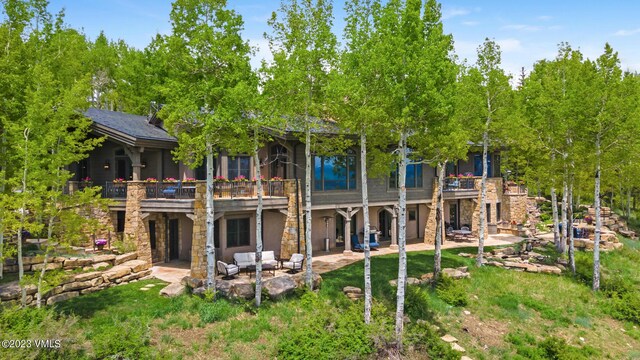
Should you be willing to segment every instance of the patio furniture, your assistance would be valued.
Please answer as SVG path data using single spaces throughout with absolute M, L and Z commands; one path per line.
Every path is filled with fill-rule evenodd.
M 267 272 L 271 272 L 272 275 L 275 276 L 275 271 L 277 267 L 276 265 L 263 263 L 262 265 L 262 269 L 263 273 Z M 249 275 L 249 278 L 251 278 L 251 274 L 255 274 L 256 272 L 257 265 L 249 265 L 246 270 Z
M 473 233 L 467 229 L 468 230 L 464 230 L 465 227 L 461 228 L 463 229 L 457 230 L 452 230 L 454 242 L 456 240 L 468 240 L 469 236 Z
M 243 269 L 247 270 L 249 266 L 256 266 L 256 256 L 255 252 L 238 252 L 233 255 L 234 260 L 234 264 L 238 266 L 241 270 Z M 275 268 L 277 267 L 278 261 L 275 256 L 274 251 L 262 251 L 262 261 L 263 267 L 266 265 L 272 266 Z
M 222 261 L 217 261 L 217 268 L 219 273 L 223 275 L 223 279 L 226 280 L 233 279 L 235 275 L 237 275 L 240 271 L 239 267 L 236 265 L 232 264 L 228 264 Z
M 288 272 L 292 272 L 295 273 L 302 270 L 302 268 L 304 261 L 304 257 L 303 255 L 298 253 L 293 253 L 295 254 L 292 254 L 290 259 L 287 261 L 282 262 L 281 266 L 284 270 L 284 268 L 291 270 Z
M 172 185 L 167 187 L 163 190 L 162 191 L 163 195 L 168 198 L 175 198 L 180 188 L 181 182 L 179 181 L 175 184 L 177 185 Z
M 351 239 L 352 245 L 352 249 L 355 250 L 359 250 L 363 251 L 364 249 L 364 244 L 360 244 L 358 239 L 358 235 L 356 234 L 352 234 Z M 370 240 L 369 245 L 370 249 L 374 250 L 378 250 L 377 249 L 380 245 L 379 243 L 375 241 L 375 234 L 370 234 Z

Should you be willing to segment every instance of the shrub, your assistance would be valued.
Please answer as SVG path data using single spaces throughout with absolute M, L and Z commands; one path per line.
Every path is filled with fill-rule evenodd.
M 415 320 L 420 319 L 431 319 L 431 313 L 429 303 L 429 294 L 424 290 L 418 286 L 412 285 L 406 286 L 405 303 L 405 311 L 406 315 Z
M 636 292 L 628 292 L 623 294 L 614 294 L 609 301 L 609 305 L 604 309 L 613 317 L 619 320 L 628 321 L 640 324 L 640 295 Z
M 593 279 L 593 255 L 590 253 L 576 252 L 575 254 L 576 274 L 576 278 L 587 285 L 591 286 Z
M 451 305 L 456 306 L 466 306 L 468 303 L 468 297 L 467 292 L 462 282 L 456 281 L 444 274 L 442 274 L 436 286 L 436 291 L 439 298 Z
M 589 346 L 577 347 L 569 345 L 564 339 L 553 336 L 548 337 L 538 343 L 533 335 L 526 333 L 518 332 L 507 334 L 506 340 L 515 346 L 517 354 L 528 359 L 532 359 L 569 360 L 576 360 L 598 358 L 599 352 Z
M 105 358 L 109 357 L 119 359 L 123 358 L 136 359 L 147 358 L 151 357 L 151 350 L 149 346 L 150 340 L 150 333 L 148 321 L 146 319 L 132 318 L 124 321 L 114 318 L 113 321 L 118 321 L 117 326 L 105 326 L 100 330 L 94 332 L 97 336 L 92 337 L 92 342 L 95 358 Z
M 204 323 L 210 323 L 218 321 L 223 321 L 235 315 L 237 308 L 232 306 L 228 301 L 223 299 L 219 299 L 214 302 L 208 302 L 202 301 L 199 307 L 199 312 L 200 320 Z
M 432 359 L 443 359 L 447 360 L 452 359 L 460 359 L 461 355 L 450 347 L 451 346 L 442 340 L 435 330 L 425 321 L 411 322 L 406 329 L 404 339 L 405 345 L 413 346 L 414 349 L 420 352 L 426 352 Z

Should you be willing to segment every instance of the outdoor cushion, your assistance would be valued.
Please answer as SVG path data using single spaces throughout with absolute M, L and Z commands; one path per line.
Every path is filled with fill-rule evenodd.
M 275 258 L 275 254 L 274 251 L 263 251 L 262 254 L 262 262 L 263 264 L 267 264 L 275 266 L 277 266 L 278 262 Z
M 247 268 L 249 266 L 255 265 L 255 252 L 239 252 L 234 254 L 234 263 L 241 269 Z
M 358 239 L 358 235 L 354 233 L 351 237 L 351 239 L 353 250 L 363 250 L 365 249 L 364 244 L 360 244 Z M 379 243 L 375 242 L 375 234 L 370 234 L 370 240 L 369 245 L 370 249 L 375 249 L 379 247 Z
M 296 253 L 291 256 L 290 261 L 286 261 L 282 263 L 282 267 L 296 271 L 302 270 L 302 266 L 304 261 L 304 257 L 302 254 Z
M 238 274 L 240 270 L 238 266 L 232 264 L 228 264 L 221 261 L 217 261 L 217 265 L 218 271 L 219 274 L 224 275 L 225 278 L 233 277 L 234 275 Z

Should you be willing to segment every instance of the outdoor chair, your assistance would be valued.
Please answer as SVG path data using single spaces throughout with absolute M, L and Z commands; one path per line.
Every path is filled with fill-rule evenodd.
M 352 234 L 351 239 L 352 244 L 352 248 L 353 250 L 362 251 L 365 249 L 363 244 L 359 243 L 358 236 L 357 234 Z M 378 250 L 377 249 L 380 245 L 379 243 L 375 241 L 375 234 L 370 234 L 370 240 L 369 245 L 370 249 L 374 250 Z
M 224 275 L 223 278 L 225 280 L 233 279 L 239 272 L 240 270 L 238 266 L 233 264 L 228 264 L 222 261 L 217 261 L 217 265 L 218 273 Z
M 164 190 L 162 190 L 163 195 L 167 198 L 175 198 L 177 194 L 181 184 L 181 181 L 178 181 L 177 184 L 166 187 Z
M 304 257 L 303 255 L 298 253 L 293 253 L 295 254 L 292 254 L 290 259 L 291 260 L 282 262 L 282 268 L 285 269 L 285 268 L 291 270 L 288 272 L 292 272 L 295 273 L 302 270 L 302 268 L 304 261 Z
M 470 228 L 467 226 L 463 226 L 462 225 L 461 230 L 467 231 L 470 231 Z

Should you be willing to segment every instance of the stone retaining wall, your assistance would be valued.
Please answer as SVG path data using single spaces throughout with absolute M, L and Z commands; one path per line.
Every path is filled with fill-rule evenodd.
M 143 260 L 138 260 L 136 252 L 117 256 L 115 255 L 104 255 L 98 260 L 105 260 L 93 264 L 107 263 L 114 266 L 102 271 L 94 271 L 77 274 L 70 274 L 58 285 L 43 295 L 43 303 L 49 305 L 78 296 L 94 292 L 114 286 L 124 284 L 145 278 L 151 275 L 151 264 Z M 20 304 L 21 290 L 17 282 L 0 285 L 0 304 Z M 27 285 L 27 306 L 36 306 L 35 299 L 37 290 L 36 286 L 31 285 Z M 70 258 L 69 261 L 83 260 L 83 262 L 90 259 L 76 259 Z
M 134 260 L 138 258 L 137 253 L 133 252 L 121 255 L 109 254 L 105 254 L 88 257 L 74 257 L 50 256 L 47 261 L 46 270 L 55 270 L 57 269 L 72 270 L 79 268 L 84 270 L 88 270 L 117 265 L 130 260 Z M 30 256 L 23 257 L 24 272 L 39 271 L 44 267 L 44 255 Z M 9 273 L 18 273 L 17 258 L 6 259 L 2 272 Z

